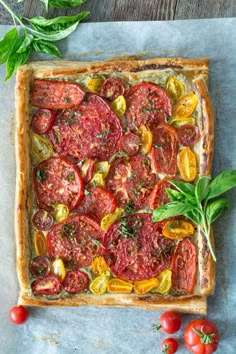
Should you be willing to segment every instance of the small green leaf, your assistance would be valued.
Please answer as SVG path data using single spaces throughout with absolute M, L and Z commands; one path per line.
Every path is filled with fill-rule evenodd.
M 209 186 L 209 189 L 208 200 L 216 197 L 235 187 L 236 187 L 236 170 L 228 170 L 226 171 L 225 171 L 220 174 L 213 179 Z
M 71 8 L 79 6 L 86 2 L 88 0 L 49 0 L 49 5 L 50 7 L 59 8 Z
M 195 197 L 195 187 L 191 183 L 178 181 L 172 180 L 171 179 L 170 183 L 174 186 L 181 192 L 187 196 L 191 197 Z
M 13 46 L 18 37 L 18 33 L 16 28 L 13 28 L 13 29 L 6 33 L 4 37 L 0 42 L 0 64 L 2 64 L 7 61 L 8 57 L 9 56 Z
M 59 50 L 56 45 L 42 39 L 37 39 L 33 41 L 32 45 L 32 49 L 37 52 L 40 53 L 49 54 L 57 57 L 61 57 Z
M 24 41 L 23 41 L 21 45 L 17 51 L 17 53 L 22 53 L 26 51 L 31 44 L 34 38 L 32 35 L 26 32 L 25 35 Z
M 198 201 L 200 202 L 206 198 L 209 191 L 209 188 L 210 176 L 203 176 L 201 177 L 200 177 L 196 184 L 195 189 L 195 195 Z
M 182 201 L 186 199 L 185 195 L 184 195 L 180 192 L 172 189 L 170 188 L 166 188 L 166 191 L 168 196 L 171 201 Z
M 154 210 L 153 215 L 153 221 L 156 222 L 161 221 L 167 218 L 176 216 L 180 215 L 184 215 L 189 212 L 193 210 L 196 207 L 190 203 L 184 202 L 173 201 L 158 208 Z
M 204 216 L 201 214 L 200 210 L 196 209 L 193 210 L 186 213 L 185 212 L 185 216 L 195 223 L 195 224 L 200 225 L 203 223 Z
M 207 205 L 206 212 L 206 218 L 209 225 L 212 223 L 221 215 L 225 208 L 229 208 L 230 206 L 230 205 L 229 201 L 225 198 L 221 198 L 211 202 Z
M 128 162 L 129 159 L 128 154 L 122 151 L 120 151 L 116 153 L 110 158 L 109 163 L 110 165 L 116 158 L 125 157 Z

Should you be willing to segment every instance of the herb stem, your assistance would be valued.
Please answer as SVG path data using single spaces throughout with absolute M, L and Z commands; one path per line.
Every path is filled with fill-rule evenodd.
M 4 0 L 0 0 L 0 2 L 5 9 L 11 14 L 14 24 L 15 24 L 15 20 L 17 20 L 17 22 L 19 22 L 23 27 L 24 25 L 20 19 L 13 11 L 5 2 Z
M 203 227 L 201 227 L 202 230 L 207 240 L 207 242 L 209 249 L 214 261 L 216 262 L 216 257 L 213 249 L 212 246 L 210 238 L 211 229 L 210 225 L 208 225 L 204 216 L 204 214 L 202 215 L 203 217 Z

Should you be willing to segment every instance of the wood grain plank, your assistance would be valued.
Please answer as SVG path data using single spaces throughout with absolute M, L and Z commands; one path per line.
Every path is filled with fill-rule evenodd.
M 236 17 L 236 0 L 177 0 L 176 11 L 174 19 L 198 19 L 209 18 L 230 17 Z

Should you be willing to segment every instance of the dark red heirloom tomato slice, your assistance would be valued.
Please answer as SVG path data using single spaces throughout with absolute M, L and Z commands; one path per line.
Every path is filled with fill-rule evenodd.
M 132 133 L 128 133 L 122 136 L 120 146 L 121 150 L 128 154 L 129 156 L 133 156 L 137 154 L 139 152 L 141 140 L 139 136 Z
M 44 256 L 38 256 L 34 258 L 33 258 L 31 262 L 30 263 L 29 268 L 32 274 L 37 277 L 39 276 L 44 277 L 49 274 L 50 270 L 50 261 L 48 257 Z
M 178 151 L 177 136 L 175 128 L 172 127 L 166 124 L 161 124 L 158 126 L 153 128 L 153 147 L 151 151 L 151 158 L 153 169 L 156 173 L 163 173 L 172 175 L 176 175 L 178 171 L 177 164 L 177 155 Z
M 51 213 L 43 209 L 39 209 L 33 216 L 32 219 L 32 223 L 34 227 L 38 230 L 44 231 L 48 231 L 51 227 L 53 225 L 54 221 L 53 217 Z
M 169 202 L 170 202 L 170 200 L 167 194 L 166 189 L 166 188 L 170 188 L 175 189 L 169 182 L 169 180 L 173 180 L 176 178 L 166 178 L 159 180 L 157 183 L 154 187 L 150 195 L 146 201 L 145 203 L 145 207 L 149 206 L 150 208 L 154 210 L 159 207 Z
M 35 80 L 33 84 L 31 99 L 32 97 L 32 105 L 42 108 L 49 109 L 66 109 L 74 107 L 81 103 L 84 97 L 85 93 L 82 89 L 79 84 L 63 81 L 39 80 Z
M 179 241 L 175 249 L 173 256 L 171 265 L 172 275 L 172 289 L 175 291 L 185 292 L 190 294 L 193 292 L 196 280 L 197 262 L 197 250 L 195 245 L 191 242 L 189 238 L 186 238 L 180 241 Z
M 87 195 L 85 195 L 83 199 L 80 203 L 77 209 L 78 212 L 84 214 L 90 215 L 92 217 L 98 222 L 100 223 L 101 219 L 107 214 L 109 213 L 113 213 L 117 207 L 117 205 L 115 197 L 108 191 L 101 187 L 94 187 L 90 186 L 92 187 L 87 187 Z
M 127 119 L 128 126 L 131 131 L 135 131 L 143 124 L 149 127 L 155 126 L 161 123 L 165 122 L 166 116 L 171 116 L 171 101 L 164 89 L 152 83 L 146 82 L 142 82 L 133 86 L 126 91 L 125 95 L 127 107 L 125 115 Z
M 45 277 L 41 277 L 35 280 L 31 285 L 32 290 L 35 295 L 52 295 L 57 294 L 61 291 L 62 285 L 61 281 L 60 280 L 57 276 L 53 275 L 48 275 Z
M 75 214 L 53 226 L 46 236 L 47 247 L 49 256 L 53 258 L 59 257 L 67 263 L 75 263 L 79 268 L 91 265 L 93 256 L 103 254 L 103 248 L 102 244 L 103 238 L 103 234 L 98 223 L 90 217 L 86 215 Z
M 113 78 L 107 78 L 103 83 L 101 89 L 101 96 L 112 101 L 116 98 L 121 95 L 124 95 L 125 90 L 125 86 L 124 85 L 120 80 Z
M 52 127 L 54 123 L 56 117 L 55 113 L 51 110 L 47 109 L 37 109 L 39 110 L 35 111 L 32 117 L 31 124 L 31 128 L 33 131 L 34 132 L 38 134 L 46 134 Z
M 128 280 L 139 280 L 148 279 L 156 276 L 169 266 L 171 261 L 172 249 L 174 246 L 174 242 L 162 236 L 162 223 L 152 223 L 152 216 L 149 214 L 140 213 L 125 217 L 120 220 L 115 222 L 109 229 L 105 235 L 104 239 L 105 255 L 106 260 L 112 271 L 116 276 Z
M 53 204 L 55 203 L 64 204 L 68 206 L 69 210 L 75 209 L 83 196 L 83 182 L 82 178 L 79 173 L 78 168 L 70 162 L 65 159 L 61 157 L 52 157 L 40 163 L 34 168 L 33 175 L 34 188 L 37 201 L 40 208 L 45 209 L 49 211 L 53 210 Z
M 67 292 L 71 293 L 75 293 L 80 292 L 86 289 L 88 289 L 87 288 L 89 284 L 89 278 L 87 274 L 86 273 L 79 270 L 75 270 L 73 271 L 68 271 L 65 278 L 63 282 L 63 286 Z
M 122 134 L 122 128 L 119 119 L 111 110 L 108 104 L 98 95 L 87 93 L 83 102 L 78 106 L 72 110 L 66 110 L 57 116 L 56 122 L 48 135 L 57 153 L 66 157 L 73 162 L 78 162 L 86 158 L 105 160 L 109 160 L 117 150 L 119 141 Z
M 187 146 L 191 147 L 195 145 L 199 138 L 199 131 L 198 127 L 190 124 L 186 124 L 182 126 L 177 130 L 177 136 L 179 144 L 183 146 Z

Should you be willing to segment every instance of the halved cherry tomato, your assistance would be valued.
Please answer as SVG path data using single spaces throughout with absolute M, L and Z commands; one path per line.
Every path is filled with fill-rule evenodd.
M 151 279 L 136 281 L 134 283 L 134 289 L 137 294 L 142 295 L 148 292 L 154 288 L 158 286 L 159 282 L 158 282 L 157 278 L 149 278 Z
M 39 276 L 43 277 L 48 275 L 50 271 L 50 261 L 48 257 L 42 256 L 38 256 L 34 258 L 33 258 L 29 266 L 30 271 L 33 275 L 37 277 Z
M 80 292 L 88 288 L 89 280 L 89 278 L 87 274 L 86 273 L 79 270 L 73 270 L 75 271 L 71 271 L 67 272 L 66 276 L 63 282 L 63 286 L 67 292 L 71 293 L 75 293 Z
M 100 295 L 104 294 L 107 290 L 108 283 L 110 274 L 110 272 L 106 271 L 101 275 L 97 277 L 91 282 L 89 287 L 91 292 L 95 295 Z
M 110 163 L 109 165 L 108 161 L 100 161 L 95 164 L 94 172 L 97 173 L 102 173 L 104 179 L 105 178 L 106 178 L 109 172 L 110 168 Z
M 173 354 L 177 352 L 178 346 L 178 342 L 173 338 L 167 338 L 162 341 L 161 349 L 162 347 L 162 353 L 167 354 Z
M 58 222 L 62 221 L 68 217 L 69 215 L 69 207 L 68 209 L 67 205 L 63 204 L 57 204 L 54 209 L 53 214 L 53 216 L 56 222 Z
M 38 230 L 43 231 L 48 231 L 52 226 L 54 221 L 51 213 L 43 209 L 39 209 L 33 216 L 32 219 L 32 223 L 34 227 Z
M 185 146 L 191 147 L 195 145 L 199 138 L 199 130 L 197 126 L 189 124 L 185 124 L 178 129 L 177 133 L 178 141 L 180 145 Z
M 96 77 L 89 79 L 87 83 L 86 82 L 86 86 L 91 92 L 99 94 L 101 90 L 102 85 L 104 81 L 105 80 L 101 77 Z
M 108 266 L 103 256 L 95 256 L 92 261 L 92 272 L 96 275 L 101 275 L 106 271 L 108 270 Z
M 181 176 L 181 178 L 185 181 L 191 182 L 192 181 L 196 178 L 197 172 L 197 161 L 195 153 L 189 148 L 185 148 L 179 152 L 177 158 L 177 163 Z
M 17 306 L 15 306 L 10 310 L 9 315 L 11 321 L 16 324 L 22 324 L 26 322 L 28 318 L 29 314 L 27 309 L 21 305 Z
M 166 311 L 168 312 L 164 312 L 160 317 L 159 324 L 157 324 L 153 325 L 153 329 L 159 330 L 161 328 L 165 333 L 170 334 L 176 333 L 180 328 L 181 326 L 181 319 L 178 313 L 177 313 L 173 311 Z
M 120 142 L 120 146 L 121 150 L 127 154 L 128 156 L 132 156 L 136 155 L 139 151 L 141 142 L 141 140 L 139 136 L 132 133 L 127 133 L 123 135 Z
M 52 295 L 57 294 L 61 291 L 62 285 L 60 280 L 57 276 L 53 275 L 48 275 L 45 277 L 39 278 L 34 281 L 31 285 L 33 292 L 36 295 L 40 295 L 38 294 L 45 295 Z
M 34 235 L 34 245 L 35 251 L 38 256 L 45 256 L 47 253 L 46 240 L 44 235 L 43 232 L 39 231 L 36 231 Z
M 99 172 L 98 172 L 94 173 L 94 174 L 90 182 L 90 185 L 91 183 L 94 187 L 95 186 L 105 187 L 105 182 L 103 173 Z
M 119 95 L 121 96 L 116 97 L 112 103 L 111 104 L 111 108 L 115 114 L 119 117 L 123 116 L 126 110 L 126 101 L 124 97 L 125 96 Z
M 59 259 L 54 260 L 51 265 L 50 268 L 50 273 L 56 275 L 62 281 L 64 280 L 66 273 L 64 264 L 62 260 L 63 259 L 57 258 Z
M 180 117 L 184 118 L 188 117 L 193 113 L 197 106 L 198 102 L 198 98 L 196 94 L 192 92 L 192 93 L 189 94 L 184 96 L 178 100 L 175 104 L 173 108 L 172 115 L 175 117 Z
M 46 109 L 37 109 L 39 110 L 35 111 L 32 117 L 31 124 L 31 128 L 33 131 L 33 132 L 41 135 L 42 134 L 46 134 L 52 127 L 54 123 L 56 117 L 54 112 L 52 110 Z
M 165 223 L 162 230 L 163 235 L 168 238 L 172 239 L 176 239 L 178 240 L 185 237 L 189 237 L 193 235 L 194 233 L 194 226 L 189 222 L 182 220 L 170 220 Z
M 181 97 L 185 94 L 185 87 L 183 83 L 178 80 L 175 76 L 169 76 L 166 83 L 166 90 L 169 96 L 175 101 Z
M 194 117 L 184 117 L 186 118 L 178 117 L 173 117 L 169 122 L 168 120 L 168 124 L 173 124 L 173 125 L 178 127 L 183 125 L 184 124 L 190 124 L 195 125 L 196 122 Z
M 85 183 L 89 183 L 94 173 L 95 167 L 95 160 L 89 159 L 85 159 L 83 162 L 81 167 L 79 167 L 81 174 Z
M 142 143 L 140 151 L 144 154 L 148 154 L 151 150 L 152 147 L 153 137 L 152 133 L 149 128 L 148 129 L 145 125 L 141 125 L 139 129 L 139 130 L 141 134 L 141 143 Z
M 159 282 L 159 284 L 155 290 L 159 293 L 164 294 L 169 292 L 171 288 L 171 278 L 172 272 L 170 270 L 166 269 L 159 274 L 157 278 Z
M 31 138 L 31 142 L 32 154 L 39 160 L 37 161 L 42 161 L 47 159 L 53 155 L 53 147 L 51 143 L 48 139 L 44 137 L 34 133 Z
M 117 208 L 114 213 L 110 213 L 104 216 L 100 224 L 101 228 L 103 231 L 107 231 L 112 224 L 121 216 L 124 210 L 125 209 L 119 208 Z
M 121 279 L 117 278 L 112 278 L 114 279 L 110 279 L 108 283 L 108 292 L 111 293 L 131 293 L 133 288 L 133 287 L 132 283 L 130 283 Z
M 119 96 L 124 95 L 125 89 L 124 83 L 115 78 L 107 78 L 103 83 L 101 89 L 101 96 L 102 96 L 112 101 L 116 99 Z

